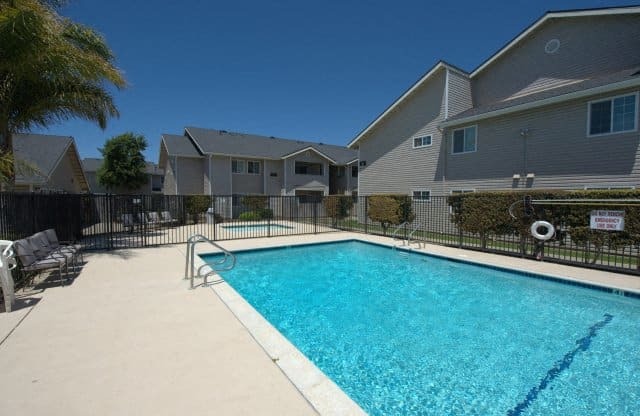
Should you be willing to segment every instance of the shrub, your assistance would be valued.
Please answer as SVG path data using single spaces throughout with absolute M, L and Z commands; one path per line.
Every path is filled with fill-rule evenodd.
M 251 221 L 256 221 L 261 219 L 261 215 L 256 212 L 252 211 L 248 211 L 240 214 L 239 217 L 240 220 Z
M 191 195 L 184 198 L 184 203 L 185 211 L 193 217 L 194 223 L 197 223 L 199 218 L 200 214 L 206 212 L 210 205 L 211 201 L 210 196 L 206 195 Z
M 266 208 L 268 201 L 268 196 L 264 195 L 248 195 L 242 197 L 241 202 L 244 205 L 248 208 L 253 211 L 258 211 Z
M 380 222 L 384 235 L 386 235 L 388 227 L 392 225 L 398 225 L 404 222 L 411 222 L 415 217 L 413 210 L 411 197 L 404 195 L 373 195 L 368 198 L 368 217 L 373 221 Z
M 333 226 L 336 228 L 338 220 L 344 219 L 348 216 L 353 205 L 353 200 L 351 196 L 345 195 L 331 195 L 324 198 L 323 202 L 327 215 L 333 219 Z
M 530 191 L 478 192 L 452 195 L 448 197 L 448 202 L 452 209 L 452 222 L 458 226 L 461 231 L 477 234 L 481 240 L 482 247 L 486 248 L 487 238 L 496 235 L 515 234 L 520 237 L 521 251 L 525 255 L 526 242 L 531 240 L 530 227 L 534 220 L 545 219 L 557 228 L 568 229 L 573 243 L 583 247 L 591 247 L 596 251 L 591 261 L 595 262 L 601 253 L 604 246 L 615 248 L 627 245 L 640 245 L 640 206 L 626 206 L 584 203 L 580 205 L 570 204 L 560 204 L 554 205 L 534 204 L 531 214 L 525 212 L 524 205 L 518 202 L 523 200 L 526 194 L 535 199 L 635 199 L 640 197 L 640 191 L 610 190 L 562 191 L 558 190 L 532 190 Z M 621 232 L 609 232 L 590 229 L 590 210 L 620 210 L 625 209 L 625 230 Z M 512 204 L 515 219 L 509 215 L 509 208 Z

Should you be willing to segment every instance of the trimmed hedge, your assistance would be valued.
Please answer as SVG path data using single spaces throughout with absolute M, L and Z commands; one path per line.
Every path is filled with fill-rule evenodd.
M 398 225 L 404 222 L 412 222 L 415 217 L 412 205 L 412 198 L 406 195 L 388 194 L 383 194 L 379 195 L 373 195 L 368 197 L 367 215 L 373 221 L 380 222 L 384 235 L 386 235 L 388 227 L 392 225 Z
M 525 212 L 524 203 L 516 203 L 523 200 L 527 194 L 535 200 L 558 199 L 640 199 L 640 191 L 632 190 L 596 190 L 574 191 L 546 190 L 531 190 L 529 191 L 479 192 L 452 195 L 448 197 L 448 202 L 452 209 L 451 221 L 462 231 L 477 234 L 480 238 L 482 247 L 486 248 L 488 237 L 512 234 L 520 236 L 522 254 L 524 254 L 526 242 L 531 240 L 530 227 L 535 220 L 546 220 L 562 231 L 555 236 L 562 242 L 564 230 L 568 230 L 572 241 L 576 244 L 584 247 L 590 245 L 596 250 L 596 256 L 591 260 L 595 262 L 604 245 L 614 249 L 625 246 L 640 244 L 640 206 L 627 206 L 600 204 L 595 203 L 582 205 L 569 204 L 555 205 L 534 204 L 532 213 Z M 590 214 L 591 210 L 625 210 L 625 230 L 621 232 L 590 230 Z M 509 215 L 509 208 L 512 204 L 515 219 Z

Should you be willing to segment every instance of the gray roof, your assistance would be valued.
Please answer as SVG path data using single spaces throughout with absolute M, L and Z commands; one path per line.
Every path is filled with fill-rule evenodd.
M 35 168 L 35 172 L 25 170 L 21 171 L 20 166 L 17 167 L 16 174 L 16 182 L 41 182 L 46 181 L 53 172 L 59 161 L 64 155 L 69 146 L 73 144 L 73 138 L 68 136 L 59 136 L 35 134 L 13 134 L 13 144 L 14 156 L 17 161 L 25 161 L 29 168 Z
M 572 93 L 578 92 L 621 82 L 636 78 L 640 79 L 640 65 L 620 71 L 606 74 L 601 74 L 585 80 L 560 87 L 547 89 L 539 92 L 497 102 L 484 106 L 472 108 L 446 120 L 448 122 L 475 116 L 479 116 L 483 114 L 505 109 L 516 106 L 535 102 Z
M 83 170 L 86 172 L 96 172 L 103 163 L 103 159 L 99 158 L 84 158 L 82 161 Z M 152 162 L 147 161 L 145 171 L 148 174 L 163 175 L 164 171 L 157 166 L 157 165 Z
M 194 141 L 203 153 L 243 157 L 250 157 L 272 159 L 279 159 L 308 148 L 312 148 L 339 164 L 346 164 L 357 159 L 357 151 L 341 146 L 320 143 L 286 139 L 239 133 L 193 127 L 186 127 L 185 131 Z
M 162 140 L 165 144 L 168 154 L 172 156 L 200 157 L 202 156 L 195 147 L 189 138 L 183 135 L 162 134 Z

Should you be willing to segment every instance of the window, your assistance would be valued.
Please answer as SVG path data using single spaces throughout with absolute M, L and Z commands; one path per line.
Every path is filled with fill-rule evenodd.
M 421 137 L 417 137 L 413 139 L 413 148 L 419 148 L 424 147 L 431 146 L 432 142 L 432 136 L 430 135 L 429 135 Z
M 413 200 L 416 202 L 426 202 L 430 201 L 430 191 L 428 190 L 416 190 L 412 191 Z
M 252 174 L 260 174 L 260 162 L 258 161 L 248 161 L 247 164 L 247 173 Z
M 296 161 L 295 164 L 295 173 L 303 175 L 310 175 L 323 176 L 323 165 L 319 163 L 300 162 Z
M 591 136 L 630 131 L 636 131 L 637 109 L 637 101 L 638 93 L 629 95 L 621 96 L 589 103 L 589 122 L 588 135 Z
M 336 177 L 340 178 L 345 176 L 345 167 L 343 166 L 338 166 L 336 169 Z
M 353 178 L 357 178 L 358 176 L 358 166 L 352 166 L 351 171 L 351 175 Z
M 245 172 L 245 162 L 241 160 L 232 160 L 232 173 L 239 174 L 244 174 Z
M 459 153 L 476 152 L 476 126 L 471 126 L 463 129 L 454 130 L 453 134 L 452 153 L 456 154 Z

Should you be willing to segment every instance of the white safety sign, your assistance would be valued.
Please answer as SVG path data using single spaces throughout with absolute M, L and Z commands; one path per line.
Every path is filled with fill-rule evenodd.
M 625 211 L 597 210 L 592 210 L 590 217 L 590 228 L 596 230 L 619 231 L 624 231 L 624 221 Z

